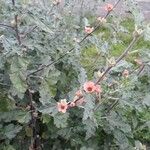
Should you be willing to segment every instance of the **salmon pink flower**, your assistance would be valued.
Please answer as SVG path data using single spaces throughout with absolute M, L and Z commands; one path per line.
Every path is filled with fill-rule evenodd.
M 57 108 L 59 112 L 65 113 L 68 107 L 66 100 L 67 99 L 62 99 L 61 101 L 57 103 Z
M 122 74 L 123 77 L 128 78 L 129 74 L 129 71 L 126 69 L 125 69 Z
M 113 5 L 112 4 L 108 4 L 105 6 L 105 10 L 109 12 L 113 10 Z
M 89 93 L 93 93 L 95 90 L 95 86 L 94 82 L 90 81 L 87 82 L 83 84 L 85 85 L 83 87 L 85 92 Z
M 88 34 L 92 33 L 94 29 L 93 27 L 85 26 L 85 32 Z
M 101 86 L 99 85 L 95 85 L 95 92 L 97 93 L 101 93 L 102 91 Z
M 74 94 L 79 97 L 83 96 L 82 92 L 83 91 L 79 90 Z

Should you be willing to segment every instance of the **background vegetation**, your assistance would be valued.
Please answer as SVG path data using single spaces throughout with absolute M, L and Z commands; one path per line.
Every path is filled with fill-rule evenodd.
M 0 149 L 5 150 L 50 150 L 48 149 L 57 150 L 78 150 L 130 150 L 135 149 L 144 150 L 148 147 L 150 140 L 150 53 L 150 25 L 145 22 L 135 2 L 130 0 L 123 1 L 131 13 L 127 16 L 122 16 L 115 12 L 120 0 L 113 4 L 115 8 L 110 11 L 104 10 L 104 15 L 107 21 L 106 23 L 97 21 L 97 17 L 101 15 L 95 15 L 92 10 L 87 10 L 84 6 L 84 0 L 81 4 L 76 1 L 69 0 L 63 1 L 51 0 L 36 2 L 25 0 L 13 1 L 7 0 L 1 0 L 0 3 L 0 144 Z M 75 107 L 68 109 L 66 113 L 58 112 L 57 103 L 62 99 L 67 99 L 68 103 L 73 101 L 76 91 L 82 88 L 85 82 L 90 80 L 97 82 L 101 85 L 102 91 L 101 95 L 97 99 L 96 95 L 84 93 L 86 104 L 82 106 Z M 89 34 L 84 31 L 86 25 L 94 28 L 93 32 Z M 103 6 L 107 5 L 107 1 L 105 2 L 100 0 L 95 3 Z M 128 76 L 123 76 L 123 70 L 128 70 Z

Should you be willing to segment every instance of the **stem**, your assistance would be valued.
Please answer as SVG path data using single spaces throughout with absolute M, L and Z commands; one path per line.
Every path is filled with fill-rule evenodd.
M 15 27 L 16 35 L 19 45 L 21 45 L 21 39 L 19 34 L 18 25 L 18 20 L 17 19 L 18 15 L 15 15 L 15 20 L 16 26 Z
M 15 5 L 15 0 L 12 0 L 12 3 L 14 7 Z
M 30 93 L 30 89 L 28 90 L 29 94 L 30 104 L 31 120 L 31 125 L 33 132 L 33 136 L 31 138 L 31 146 L 33 150 L 37 150 L 39 148 L 40 144 L 39 145 L 40 141 L 39 143 L 39 138 L 37 134 L 37 128 L 36 130 L 37 126 L 37 117 L 35 117 L 34 113 L 36 112 L 35 109 L 35 107 L 33 105 L 33 96 L 31 92 Z
M 15 29 L 11 26 L 1 23 L 0 22 L 0 26 L 5 27 L 6 27 L 10 28 L 14 30 Z
M 24 34 L 22 38 L 24 38 L 38 27 L 36 26 L 35 26 L 30 29 L 28 30 L 30 31 L 28 31 Z
M 21 45 L 21 39 L 19 34 L 18 25 L 18 18 L 17 20 L 18 15 L 15 15 L 14 19 L 15 21 L 15 28 L 14 26 L 16 33 L 16 35 L 19 45 Z M 12 5 L 15 6 L 15 0 L 12 0 Z
M 137 74 L 138 77 L 143 70 L 145 66 L 146 65 L 142 65 Z
M 68 53 L 72 52 L 75 48 L 74 46 L 73 48 L 72 48 L 65 53 L 65 54 L 61 56 L 56 60 L 48 64 L 41 68 L 36 70 L 37 71 L 34 71 L 28 74 L 27 77 L 29 77 L 31 75 L 43 70 L 44 69 L 56 63 L 63 58 L 68 55 Z M 94 32 L 100 27 L 101 23 L 99 23 L 94 29 L 91 33 L 88 34 L 84 37 L 82 39 L 79 43 L 79 45 L 83 43 L 83 41 L 89 37 L 91 34 L 92 36 L 93 31 Z M 111 11 L 108 11 L 104 18 L 107 18 L 109 15 L 118 4 L 120 1 L 121 0 L 118 0 L 117 3 L 116 3 Z
M 132 49 L 132 48 L 138 39 L 137 36 L 135 36 L 129 45 L 126 49 L 116 61 L 116 63 L 120 62 L 122 59 L 123 58 L 127 55 L 130 49 Z
M 126 58 L 126 56 L 131 49 L 132 49 L 134 45 L 137 41 L 139 39 L 138 36 L 135 36 L 129 45 L 120 56 L 116 61 L 116 64 L 120 62 L 125 56 Z M 103 74 L 98 80 L 95 84 L 98 84 L 101 80 L 102 82 L 103 77 L 113 68 L 113 66 L 109 66 Z
M 109 114 L 114 107 L 116 107 L 119 101 L 120 100 L 115 100 L 115 102 L 108 108 L 106 113 Z

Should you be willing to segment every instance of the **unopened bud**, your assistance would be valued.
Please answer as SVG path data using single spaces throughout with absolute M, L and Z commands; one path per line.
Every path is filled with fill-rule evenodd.
M 61 3 L 61 0 L 54 0 L 53 3 L 55 5 L 57 5 Z
M 112 67 L 114 67 L 116 65 L 116 61 L 114 57 L 111 58 L 106 61 L 108 61 L 108 65 Z
M 125 69 L 122 74 L 123 77 L 128 78 L 129 76 L 129 71 L 126 69 Z
M 103 72 L 98 71 L 97 74 L 98 77 L 101 78 L 103 74 Z
M 138 28 L 136 24 L 135 26 L 135 30 L 133 34 L 136 36 L 138 36 L 142 34 L 144 30 L 142 28 Z
M 106 19 L 103 17 L 98 17 L 97 20 L 98 21 L 102 23 L 106 23 Z
M 36 119 L 38 117 L 38 113 L 37 112 L 33 112 L 33 115 Z
M 16 24 L 15 20 L 13 20 L 10 22 L 12 27 L 15 27 L 16 25 Z

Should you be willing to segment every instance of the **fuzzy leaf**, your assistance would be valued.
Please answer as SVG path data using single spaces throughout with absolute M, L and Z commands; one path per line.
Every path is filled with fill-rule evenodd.
M 69 114 L 67 113 L 63 114 L 61 113 L 57 113 L 54 117 L 54 124 L 55 124 L 57 128 L 65 128 L 67 125 L 67 120 L 69 116 Z
M 16 135 L 22 128 L 21 126 L 16 126 L 12 124 L 8 124 L 10 125 L 4 127 L 4 131 L 3 131 L 5 136 L 9 139 L 11 139 L 15 137 Z

